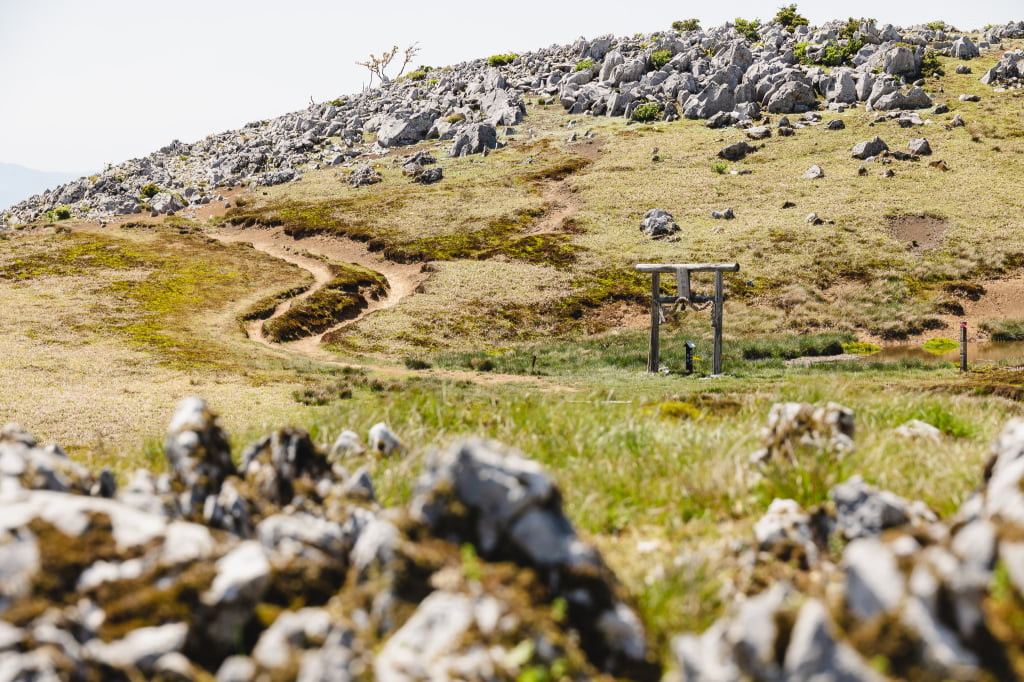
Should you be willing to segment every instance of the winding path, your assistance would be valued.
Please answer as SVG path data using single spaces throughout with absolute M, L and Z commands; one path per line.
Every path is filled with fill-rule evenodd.
M 314 285 L 304 293 L 281 303 L 270 318 L 277 317 L 289 309 L 293 302 L 308 297 L 328 283 L 333 277 L 328 265 L 314 256 L 321 256 L 334 261 L 354 263 L 383 274 L 389 285 L 387 296 L 378 300 L 368 299 L 368 305 L 357 317 L 342 322 L 321 333 L 286 344 L 275 343 L 266 338 L 262 329 L 265 320 L 251 321 L 245 330 L 251 339 L 268 346 L 285 349 L 319 361 L 331 361 L 331 354 L 321 349 L 320 344 L 324 335 L 356 323 L 372 313 L 393 307 L 412 294 L 428 277 L 421 264 L 399 264 L 379 258 L 370 252 L 361 243 L 346 239 L 338 239 L 320 235 L 298 239 L 285 234 L 283 228 L 244 228 L 230 227 L 209 233 L 211 237 L 227 243 L 248 243 L 258 250 L 308 271 L 314 276 Z

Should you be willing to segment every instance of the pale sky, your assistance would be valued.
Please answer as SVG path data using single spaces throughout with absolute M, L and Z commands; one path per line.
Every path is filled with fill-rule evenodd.
M 498 53 L 531 51 L 553 44 L 571 43 L 577 36 L 622 35 L 668 29 L 674 20 L 697 18 L 705 29 L 736 18 L 769 20 L 785 2 L 744 0 L 718 3 L 652 0 L 645 2 L 567 2 L 523 0 L 507 3 L 458 0 L 430 3 L 406 0 L 349 3 L 341 0 L 166 0 L 157 3 L 132 0 L 0 0 L 0 160 L 40 170 L 94 172 L 107 164 L 145 155 L 176 138 L 186 142 L 307 107 L 311 97 L 318 102 L 358 91 L 368 79 L 368 71 L 354 63 L 391 47 L 419 43 L 421 50 L 414 63 L 441 66 Z M 854 14 L 904 26 L 941 19 L 964 30 L 1024 19 L 1023 0 L 934 0 L 927 2 L 864 0 L 837 8 L 835 0 L 804 0 L 797 9 L 815 25 Z

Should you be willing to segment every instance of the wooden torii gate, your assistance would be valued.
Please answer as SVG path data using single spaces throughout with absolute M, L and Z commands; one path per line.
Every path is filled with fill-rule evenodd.
M 739 263 L 700 263 L 698 264 L 637 264 L 636 271 L 643 273 L 650 273 L 652 277 L 651 302 L 651 322 L 650 343 L 647 367 L 647 372 L 659 372 L 659 327 L 663 319 L 662 304 L 672 304 L 676 310 L 689 306 L 695 310 L 700 310 L 699 304 L 708 303 L 712 305 L 712 325 L 714 333 L 713 360 L 713 374 L 722 374 L 722 315 L 724 298 L 723 279 L 723 272 L 737 272 L 740 268 Z M 710 297 L 692 294 L 689 275 L 694 272 L 714 272 L 714 295 Z M 662 296 L 660 290 L 660 273 L 675 273 L 677 287 L 676 296 Z

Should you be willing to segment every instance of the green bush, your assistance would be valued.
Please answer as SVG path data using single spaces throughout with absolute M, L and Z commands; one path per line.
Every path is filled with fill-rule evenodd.
M 796 3 L 780 8 L 778 12 L 774 17 L 774 21 L 785 27 L 792 34 L 797 26 L 810 24 L 808 19 L 798 13 Z
M 415 81 L 425 80 L 427 72 L 422 70 L 416 70 L 411 72 L 410 72 L 404 76 L 404 79 Z
M 414 370 L 424 370 L 429 369 L 432 367 L 431 363 L 420 358 L 406 357 L 404 360 L 404 364 L 407 369 Z
M 728 163 L 721 161 L 712 163 L 711 168 L 715 173 L 720 174 L 724 174 L 728 167 Z
M 347 103 L 346 100 L 339 98 L 327 102 L 332 106 L 339 107 L 343 106 Z
M 863 41 L 859 40 L 849 39 L 846 44 L 828 44 L 820 57 L 816 61 L 807 56 L 807 49 L 811 43 L 805 42 L 797 43 L 794 47 L 794 55 L 798 62 L 809 65 L 838 66 L 851 63 L 853 58 L 863 46 Z
M 933 50 L 927 50 L 923 56 L 920 70 L 922 77 L 926 78 L 934 76 L 941 76 L 946 75 L 938 58 L 938 53 Z
M 52 221 L 66 220 L 71 218 L 71 209 L 67 206 L 57 206 L 46 214 L 51 222 Z
M 736 32 L 745 37 L 748 41 L 755 42 L 759 39 L 758 30 L 760 27 L 760 19 L 755 19 L 750 21 L 737 17 L 734 21 L 734 28 Z
M 672 24 L 673 29 L 680 32 L 697 31 L 701 28 L 699 20 L 692 18 L 691 19 L 674 21 Z
M 671 51 L 667 50 L 658 50 L 651 54 L 650 61 L 654 70 L 662 69 L 671 59 L 673 55 Z
M 877 21 L 873 18 L 860 17 L 860 18 L 849 17 L 846 22 L 843 28 L 840 29 L 839 33 L 842 38 L 853 39 L 856 32 L 858 32 L 861 24 L 873 24 Z
M 935 31 L 943 31 L 947 30 L 947 24 L 943 21 L 931 21 L 924 25 L 929 29 Z
M 637 106 L 634 110 L 632 115 L 632 119 L 639 122 L 650 122 L 656 120 L 660 114 L 660 107 L 657 103 L 649 102 Z
M 588 58 L 577 62 L 574 68 L 574 72 L 578 72 L 582 70 L 592 68 L 595 64 L 594 60 Z
M 141 197 L 147 198 L 151 198 L 161 191 L 159 187 L 156 184 L 150 183 L 142 187 L 141 192 Z
M 498 54 L 490 56 L 487 61 L 488 66 L 498 67 L 510 64 L 519 56 L 515 54 L 512 53 L 508 54 Z

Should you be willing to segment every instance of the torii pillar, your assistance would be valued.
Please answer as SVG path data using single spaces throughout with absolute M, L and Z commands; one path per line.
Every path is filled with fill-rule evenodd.
M 650 343 L 647 367 L 647 371 L 654 373 L 659 372 L 659 328 L 662 317 L 662 304 L 666 303 L 696 308 L 696 304 L 712 302 L 712 325 L 714 334 L 713 357 L 713 375 L 722 374 L 722 315 L 724 299 L 723 272 L 737 272 L 740 268 L 739 263 L 699 263 L 697 264 L 639 264 L 635 266 L 638 272 L 652 274 Z M 714 272 L 714 295 L 710 297 L 690 294 L 690 274 L 694 272 Z M 660 290 L 660 273 L 675 273 L 677 288 L 676 296 L 662 296 Z

